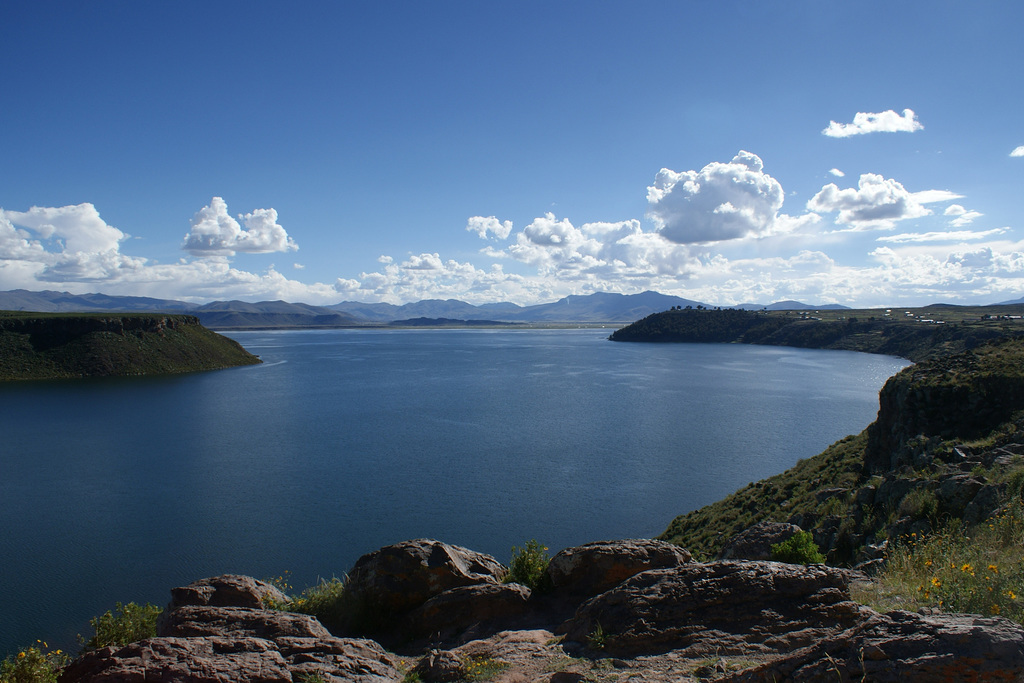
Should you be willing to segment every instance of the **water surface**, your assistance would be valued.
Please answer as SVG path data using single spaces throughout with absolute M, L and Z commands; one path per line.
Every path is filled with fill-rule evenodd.
M 0 384 L 0 410 L 5 444 L 0 460 L 0 587 L 0 655 L 42 637 L 68 646 L 90 619 L 120 600 L 166 604 L 170 588 L 225 571 L 268 577 L 288 570 L 299 587 L 346 572 L 359 555 L 399 540 L 429 536 L 489 553 L 507 563 L 511 547 L 535 537 L 553 550 L 594 540 L 658 535 L 674 516 L 712 502 L 748 483 L 779 472 L 874 420 L 880 385 L 907 362 L 895 358 L 844 352 L 733 345 L 611 343 L 605 330 L 348 330 L 244 332 L 230 334 L 266 361 L 263 365 L 182 376 Z

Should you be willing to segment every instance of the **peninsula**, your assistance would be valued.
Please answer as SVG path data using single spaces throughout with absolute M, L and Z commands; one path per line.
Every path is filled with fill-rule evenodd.
M 260 359 L 243 348 L 235 341 L 206 329 L 195 316 L 187 315 L 95 313 L 87 314 L 0 312 L 0 381 L 184 373 L 260 363 Z

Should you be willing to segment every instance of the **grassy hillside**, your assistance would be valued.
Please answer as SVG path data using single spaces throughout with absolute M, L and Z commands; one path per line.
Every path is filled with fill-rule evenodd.
M 0 312 L 0 381 L 13 380 L 180 373 L 259 363 L 260 359 L 246 351 L 236 342 L 202 327 L 194 316 L 151 314 L 104 314 L 58 313 L 53 314 Z

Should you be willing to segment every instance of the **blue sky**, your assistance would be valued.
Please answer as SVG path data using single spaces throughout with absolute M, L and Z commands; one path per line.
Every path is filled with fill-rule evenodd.
M 814 2 L 174 2 L 7 2 L 0 11 L 5 36 L 0 45 L 0 288 L 142 295 L 198 301 L 283 299 L 325 305 L 345 300 L 403 302 L 429 298 L 542 303 L 570 294 L 656 290 L 718 305 L 785 300 L 867 306 L 997 302 L 1024 296 L 1024 4 L 1017 2 Z

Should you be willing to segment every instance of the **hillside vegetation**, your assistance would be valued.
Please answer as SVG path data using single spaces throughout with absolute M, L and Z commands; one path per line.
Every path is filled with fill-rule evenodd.
M 135 314 L 53 314 L 0 312 L 0 380 L 28 380 L 98 376 L 138 375 L 192 372 L 259 363 L 259 358 L 246 351 L 236 342 L 202 327 L 196 317 L 187 315 Z
M 614 341 L 713 343 L 743 343 L 857 351 L 900 356 L 914 361 L 968 349 L 999 338 L 1024 334 L 1023 306 L 964 307 L 936 306 L 927 308 L 887 310 L 755 311 L 732 309 L 678 308 L 650 315 L 613 333 L 609 338 Z

